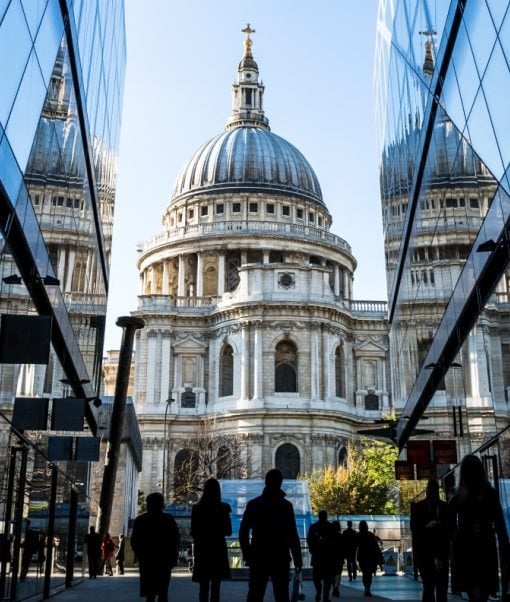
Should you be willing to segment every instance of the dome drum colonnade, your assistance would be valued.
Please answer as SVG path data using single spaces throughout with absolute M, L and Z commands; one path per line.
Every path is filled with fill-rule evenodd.
M 332 220 L 321 193 L 317 177 L 304 156 L 288 142 L 271 132 L 262 108 L 264 87 L 258 80 L 258 67 L 253 59 L 248 26 L 244 53 L 233 88 L 233 110 L 225 132 L 201 146 L 181 170 L 162 221 L 166 230 L 143 245 L 138 261 L 142 288 L 136 315 L 144 318 L 147 326 L 138 336 L 135 381 L 135 395 L 143 436 L 148 444 L 141 489 L 156 485 L 162 453 L 170 454 L 165 464 L 173 472 L 175 458 L 187 436 L 205 422 L 213 432 L 245 437 L 246 476 L 259 477 L 275 462 L 282 445 L 293 445 L 298 450 L 300 471 L 338 461 L 338 453 L 359 426 L 388 409 L 389 399 L 385 307 L 369 305 L 352 312 L 352 276 L 357 264 L 346 241 L 329 232 Z M 162 427 L 168 397 L 177 400 L 168 410 L 168 430 Z M 367 394 L 376 399 L 375 406 L 362 403 Z M 169 433 L 168 442 L 163 441 L 161 433 Z

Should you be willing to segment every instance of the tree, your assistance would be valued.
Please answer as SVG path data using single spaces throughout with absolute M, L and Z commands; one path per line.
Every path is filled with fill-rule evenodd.
M 174 470 L 174 500 L 179 503 L 193 503 L 197 501 L 203 488 L 205 481 L 211 477 L 220 478 L 241 478 L 246 477 L 246 464 L 243 458 L 243 445 L 241 437 L 234 435 L 227 435 L 215 432 L 205 420 L 186 438 L 180 440 L 181 450 L 175 455 Z
M 350 443 L 347 448 L 347 465 L 336 468 L 329 466 L 322 469 L 317 469 L 302 478 L 308 481 L 313 512 L 317 512 L 321 509 L 325 509 L 331 514 L 393 514 L 398 512 L 398 489 L 396 485 L 394 474 L 394 463 L 397 458 L 397 451 L 394 446 L 375 440 L 363 439 L 358 442 Z

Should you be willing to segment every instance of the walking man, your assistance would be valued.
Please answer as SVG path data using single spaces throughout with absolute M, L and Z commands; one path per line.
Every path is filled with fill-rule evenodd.
M 312 575 L 316 593 L 315 602 L 330 602 L 329 595 L 333 582 L 336 565 L 335 534 L 332 524 L 328 520 L 328 516 L 326 510 L 320 510 L 318 514 L 318 521 L 312 524 L 308 531 L 307 538 L 307 542 L 311 557 Z
M 431 479 L 427 482 L 426 499 L 412 504 L 410 523 L 413 545 L 413 557 L 421 577 L 423 590 L 422 597 L 422 602 L 447 602 L 449 568 L 450 536 L 448 506 L 446 502 L 441 500 L 439 496 L 439 485 L 437 480 Z
M 342 533 L 342 541 L 346 562 L 349 581 L 356 580 L 357 573 L 356 554 L 356 540 L 357 532 L 352 526 L 352 520 L 347 520 L 347 528 Z
M 247 602 L 263 602 L 268 580 L 271 578 L 275 602 L 289 602 L 289 587 L 291 554 L 296 571 L 302 570 L 302 560 L 299 536 L 297 530 L 293 506 L 286 498 L 281 488 L 283 479 L 282 474 L 278 469 L 270 469 L 265 478 L 265 487 L 261 495 L 249 501 L 242 518 L 239 533 L 239 539 L 244 561 L 250 570 Z
M 89 578 L 97 578 L 97 576 L 101 554 L 101 537 L 95 530 L 95 526 L 90 526 L 89 533 L 85 536 L 84 540 L 87 550 L 87 555 L 89 574 Z
M 157 597 L 158 602 L 168 602 L 168 591 L 172 569 L 177 563 L 180 540 L 179 529 L 174 519 L 170 514 L 164 513 L 164 499 L 161 493 L 155 492 L 147 495 L 146 502 L 147 512 L 137 517 L 134 522 L 131 540 L 131 546 L 139 562 L 140 580 L 140 597 L 146 597 L 147 602 L 155 602 Z

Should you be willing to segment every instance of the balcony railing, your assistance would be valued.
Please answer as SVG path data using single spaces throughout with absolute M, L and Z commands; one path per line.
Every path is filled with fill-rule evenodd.
M 167 308 L 200 309 L 209 309 L 213 310 L 221 300 L 227 299 L 227 296 L 217 296 L 191 297 L 158 294 L 144 295 L 139 296 L 139 309 L 161 311 Z M 338 304 L 346 309 L 350 309 L 353 313 L 362 314 L 377 314 L 385 317 L 388 309 L 387 302 L 383 301 L 366 301 L 368 300 L 346 302 L 339 299 Z
M 219 222 L 187 225 L 163 232 L 139 245 L 139 251 L 144 252 L 155 247 L 180 240 L 217 236 L 223 236 L 233 233 L 268 235 L 282 235 L 299 238 L 306 238 L 340 248 L 351 254 L 351 246 L 343 239 L 322 229 L 296 224 L 286 224 L 275 222 L 241 221 L 227 221 Z
M 386 315 L 388 311 L 388 305 L 386 301 L 382 301 L 352 300 L 351 303 L 351 311 L 357 313 L 381 313 Z

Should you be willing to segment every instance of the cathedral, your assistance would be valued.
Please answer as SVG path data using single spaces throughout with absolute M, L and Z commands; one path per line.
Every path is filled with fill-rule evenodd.
M 146 326 L 137 333 L 133 393 L 143 441 L 143 467 L 139 488 L 143 492 L 161 490 L 169 500 L 182 483 L 184 466 L 198 467 L 197 445 L 209 449 L 208 470 L 223 477 L 260 478 L 274 465 L 290 480 L 316 468 L 345 462 L 347 444 L 360 430 L 391 413 L 386 302 L 353 300 L 353 282 L 356 260 L 347 241 L 331 232 L 332 219 L 313 168 L 298 148 L 272 131 L 264 111 L 264 89 L 252 50 L 251 27 L 245 27 L 244 51 L 232 89 L 232 110 L 224 131 L 201 145 L 178 174 L 168 205 L 163 212 L 163 231 L 144 243 L 137 260 L 141 287 L 136 315 L 144 320 Z

